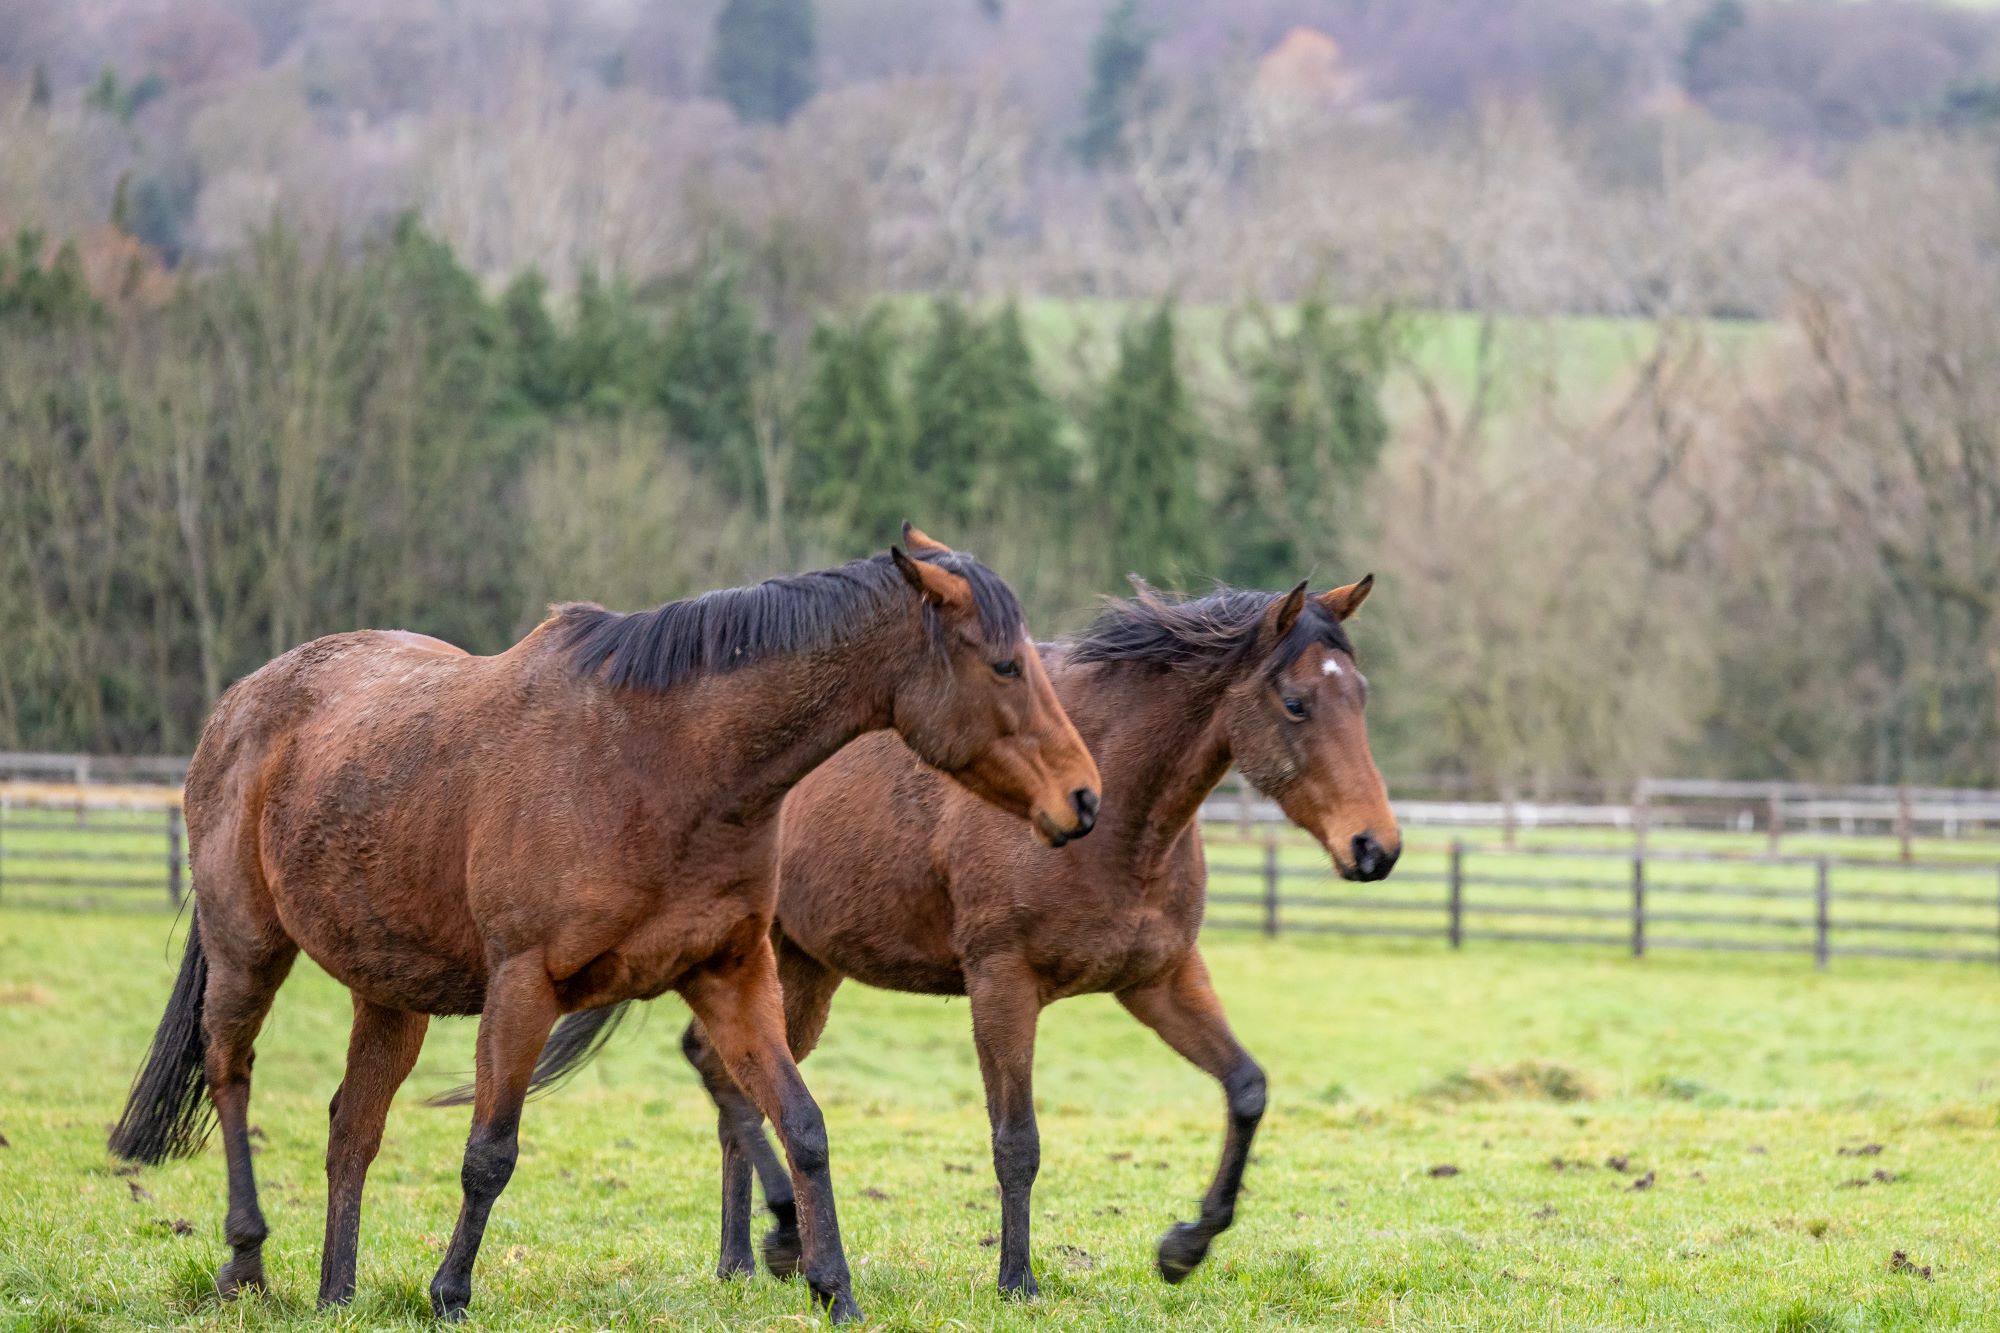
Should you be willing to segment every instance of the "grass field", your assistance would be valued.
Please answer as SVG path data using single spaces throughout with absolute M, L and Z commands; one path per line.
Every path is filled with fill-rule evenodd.
M 1151 1274 L 1152 1243 L 1172 1219 L 1190 1216 L 1220 1144 L 1220 1094 L 1102 998 L 1068 1002 L 1045 1015 L 1038 1063 L 1044 1158 L 1035 1211 L 1039 1303 L 1010 1305 L 993 1293 L 997 1215 L 965 1005 L 845 990 L 807 1075 L 827 1112 L 857 1294 L 878 1326 L 897 1328 L 1735 1328 L 1816 1330 L 2000 1327 L 2000 978 L 1990 969 L 1852 960 L 1824 976 L 1793 960 L 1670 955 L 1633 963 L 1611 954 L 1517 946 L 1450 953 L 1435 945 L 1221 937 L 1208 950 L 1237 1029 L 1270 1071 L 1273 1095 L 1236 1228 L 1188 1283 L 1168 1289 Z M 395 1115 L 369 1187 L 358 1304 L 337 1318 L 315 1315 L 326 1101 L 338 1080 L 347 1013 L 340 988 L 302 962 L 261 1039 L 254 1105 L 274 1295 L 223 1307 L 211 1297 L 223 1202 L 219 1152 L 121 1178 L 101 1146 L 164 998 L 179 948 L 165 915 L 58 913 L 0 913 L 0 1328 L 379 1328 L 423 1325 L 426 1286 L 454 1216 L 465 1113 L 414 1104 L 469 1067 L 472 1024 L 441 1021 Z M 675 1050 L 682 1009 L 663 1001 L 572 1086 L 528 1112 L 521 1168 L 496 1211 L 476 1283 L 476 1328 L 798 1327 L 812 1320 L 797 1283 L 712 1281 L 716 1147 L 705 1100 Z

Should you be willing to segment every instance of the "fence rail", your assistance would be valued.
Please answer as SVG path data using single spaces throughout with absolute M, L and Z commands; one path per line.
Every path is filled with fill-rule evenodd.
M 76 905 L 179 905 L 186 890 L 185 840 L 179 789 L 171 787 L 0 781 L 0 903 Z
M 1440 939 L 1455 949 L 1477 941 L 1523 941 L 1617 947 L 1638 958 L 1663 948 L 1809 955 L 1821 969 L 1838 957 L 1884 957 L 2000 964 L 2000 863 L 1727 853 L 1550 845 L 1512 847 L 1459 840 L 1415 854 L 1427 863 L 1398 869 L 1391 879 L 1369 886 L 1337 884 L 1317 847 L 1273 830 L 1246 836 L 1222 827 L 1208 832 L 1212 928 Z

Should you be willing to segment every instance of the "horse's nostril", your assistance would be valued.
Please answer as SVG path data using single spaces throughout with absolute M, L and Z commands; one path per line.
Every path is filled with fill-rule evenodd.
M 1073 791 L 1071 795 L 1072 805 L 1077 817 L 1079 835 L 1089 832 L 1093 828 L 1099 807 L 1099 796 L 1094 790 L 1087 788 L 1080 788 Z
M 1371 832 L 1365 832 L 1353 836 L 1350 849 L 1356 874 L 1365 881 L 1382 877 L 1394 861 Z

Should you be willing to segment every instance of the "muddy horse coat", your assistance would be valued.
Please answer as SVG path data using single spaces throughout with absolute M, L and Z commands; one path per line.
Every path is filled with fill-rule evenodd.
M 563 1013 L 677 990 L 703 1019 L 733 1077 L 777 1127 L 792 1163 L 808 1282 L 838 1318 L 856 1314 L 834 1213 L 823 1122 L 786 1048 L 771 938 L 779 806 L 793 784 L 859 734 L 893 726 L 915 751 L 1055 844 L 1090 830 L 1099 776 L 1032 651 L 1012 592 L 986 568 L 906 527 L 910 550 L 623 616 L 588 605 L 562 607 L 511 650 L 483 659 L 418 635 L 361 631 L 318 640 L 287 653 L 232 687 L 214 709 L 188 774 L 185 805 L 198 910 L 178 983 L 111 1147 L 147 1162 L 200 1146 L 209 1092 L 223 1132 L 229 1189 L 223 1293 L 263 1283 L 264 1220 L 257 1203 L 246 1129 L 253 1041 L 300 948 L 352 991 L 355 1014 L 346 1074 L 330 1108 L 329 1199 L 320 1301 L 352 1298 L 361 1191 L 394 1094 L 415 1061 L 430 1014 L 479 1013 L 474 1114 L 462 1171 L 463 1210 L 430 1294 L 438 1314 L 463 1313 L 486 1216 L 514 1169 L 521 1103 L 550 1030 Z
M 1363 713 L 1367 688 L 1343 624 L 1369 593 L 1371 578 L 1318 596 L 1231 590 L 1184 602 L 1150 593 L 1110 606 L 1078 640 L 1044 649 L 1057 692 L 1098 759 L 1106 779 L 1102 824 L 1087 844 L 1044 848 L 931 774 L 893 737 L 863 737 L 817 771 L 788 797 L 783 821 L 777 946 L 791 1050 L 802 1058 L 817 1042 L 842 979 L 924 994 L 968 995 L 987 1098 L 1002 1214 L 999 1284 L 1007 1293 L 1033 1295 L 1028 1206 L 1040 1159 L 1031 1084 L 1039 1011 L 1060 997 L 1107 991 L 1178 1053 L 1222 1082 L 1228 1115 L 1224 1154 L 1196 1221 L 1175 1226 L 1159 1244 L 1158 1269 L 1171 1282 L 1186 1277 L 1229 1223 L 1265 1098 L 1264 1074 L 1232 1034 L 1197 945 L 1207 882 L 1196 812 L 1231 764 L 1325 847 L 1341 875 L 1371 881 L 1389 874 L 1402 844 L 1367 742 Z M 798 1264 L 797 1201 L 759 1127 L 759 1109 L 734 1086 L 711 1035 L 695 1022 L 683 1042 L 718 1105 L 724 1147 L 722 1274 L 750 1269 L 750 1166 L 756 1165 L 776 1224 L 765 1240 L 766 1263 L 783 1273 Z M 568 1018 L 550 1044 L 551 1060 L 583 1057 L 588 1039 L 606 1032 L 615 1010 Z M 849 792 L 881 794 L 856 814 Z

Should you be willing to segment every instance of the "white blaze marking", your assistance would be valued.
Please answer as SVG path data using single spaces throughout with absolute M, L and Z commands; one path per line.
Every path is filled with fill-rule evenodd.
M 1333 676 L 1343 674 L 1343 669 L 1336 660 L 1329 656 L 1322 662 L 1322 674 L 1326 676 Z

